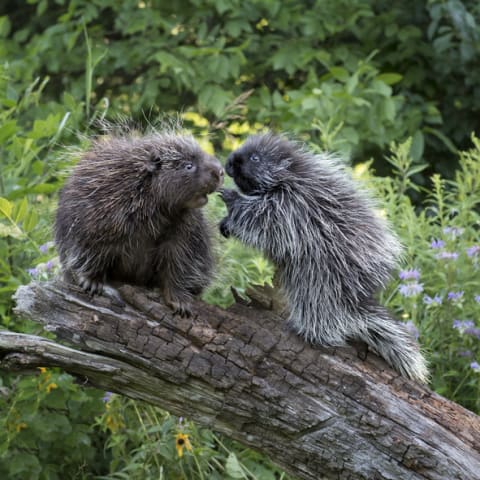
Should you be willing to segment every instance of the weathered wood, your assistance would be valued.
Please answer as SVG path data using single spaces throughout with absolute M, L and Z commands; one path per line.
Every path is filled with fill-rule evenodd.
M 18 314 L 44 324 L 44 328 L 75 348 L 68 347 L 40 337 L 0 331 L 0 365 L 6 369 L 26 370 L 39 366 L 59 366 L 93 385 L 158 405 L 178 415 L 183 415 L 268 454 L 274 461 L 293 474 L 305 479 L 480 479 L 480 418 L 425 388 L 400 377 L 371 353 L 362 361 L 353 348 L 321 349 L 308 346 L 285 328 L 284 322 L 273 313 L 259 308 L 237 304 L 227 311 L 198 302 L 194 306 L 194 317 L 187 319 L 173 317 L 152 292 L 125 286 L 120 290 L 128 305 L 124 308 L 113 305 L 104 297 L 92 299 L 65 285 L 57 283 L 33 283 L 18 289 L 16 296 Z

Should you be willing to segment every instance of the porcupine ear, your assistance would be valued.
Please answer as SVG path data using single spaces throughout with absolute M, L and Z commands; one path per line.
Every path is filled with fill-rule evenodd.
M 152 153 L 147 163 L 146 164 L 146 168 L 149 173 L 153 173 L 161 169 L 162 165 L 162 161 L 161 156 L 157 153 Z

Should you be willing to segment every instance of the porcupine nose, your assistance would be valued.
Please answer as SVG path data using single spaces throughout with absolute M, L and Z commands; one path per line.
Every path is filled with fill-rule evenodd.
M 214 175 L 217 181 L 222 182 L 223 184 L 224 175 L 225 171 L 224 171 L 223 167 L 220 166 L 218 169 L 214 170 Z
M 210 157 L 206 162 L 206 167 L 205 171 L 206 175 L 205 180 L 210 186 L 214 191 L 223 185 L 224 175 L 224 168 L 216 158 Z
M 217 168 L 213 168 L 211 172 L 211 175 L 216 185 L 216 189 L 220 188 L 223 184 L 224 178 L 224 170 L 222 166 L 221 165 Z
M 234 170 L 233 172 L 234 164 L 239 161 L 240 157 L 235 151 L 228 156 L 226 166 L 226 173 L 231 177 L 233 177 Z

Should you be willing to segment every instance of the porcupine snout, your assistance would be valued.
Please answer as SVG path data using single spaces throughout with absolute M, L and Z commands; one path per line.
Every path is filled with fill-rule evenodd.
M 228 156 L 226 166 L 226 172 L 229 176 L 233 178 L 236 171 L 240 169 L 242 164 L 243 164 L 243 155 L 237 152 L 233 152 Z
M 207 191 L 212 192 L 218 189 L 223 185 L 224 177 L 225 172 L 224 169 L 217 159 L 211 156 L 208 160 L 205 160 L 204 168 L 205 182 L 207 186 Z

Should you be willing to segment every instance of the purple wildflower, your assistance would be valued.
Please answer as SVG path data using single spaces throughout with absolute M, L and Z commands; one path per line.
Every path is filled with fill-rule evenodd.
M 460 330 L 463 333 L 464 330 L 468 328 L 474 328 L 474 322 L 471 320 L 461 320 L 455 319 L 452 324 L 453 328 Z
M 441 259 L 450 259 L 455 260 L 458 258 L 458 254 L 459 253 L 455 252 L 442 251 L 437 254 L 436 253 L 436 258 Z
M 463 234 L 464 230 L 463 228 L 453 227 L 445 227 L 443 230 L 444 234 L 449 234 L 454 238 L 459 236 Z
M 445 246 L 445 242 L 443 240 L 439 240 L 433 239 L 430 245 L 432 249 L 439 249 L 444 247 Z
M 438 295 L 435 295 L 433 298 L 428 295 L 424 295 L 423 300 L 424 304 L 428 305 L 435 304 L 441 304 L 442 302 L 442 297 Z
M 399 272 L 399 278 L 402 280 L 407 280 L 411 279 L 418 280 L 420 277 L 420 273 L 418 270 L 414 269 L 409 269 L 411 270 L 403 270 Z
M 478 303 L 480 303 L 480 295 L 476 295 L 475 297 L 475 301 Z
M 476 337 L 478 339 L 480 339 L 480 328 L 473 327 L 469 327 L 465 329 L 463 333 Z
M 406 327 L 409 332 L 414 338 L 418 340 L 419 336 L 419 332 L 417 328 L 414 323 L 410 320 L 405 323 L 405 325 Z
M 35 278 L 36 277 L 39 275 L 39 272 L 37 268 L 31 268 L 27 270 L 27 271 L 31 277 Z
M 423 291 L 423 284 L 421 284 L 414 282 L 415 283 L 404 284 L 400 284 L 399 286 L 399 290 L 400 294 L 406 297 L 412 297 L 417 295 Z
M 468 257 L 471 257 L 476 256 L 480 254 L 480 245 L 475 245 L 467 249 L 466 254 L 467 252 Z
M 39 247 L 40 252 L 43 253 L 47 253 L 47 252 L 49 248 L 49 244 L 47 243 L 44 244 Z
M 46 264 L 45 267 L 47 271 L 50 271 L 53 267 L 54 264 L 53 263 L 50 259 Z
M 480 372 L 480 366 L 478 362 L 475 361 L 470 363 L 470 367 L 476 372 Z
M 453 302 L 460 300 L 463 296 L 464 295 L 464 291 L 453 292 L 452 290 L 452 292 L 448 292 L 447 296 L 448 300 L 452 301 Z
M 104 403 L 108 403 L 110 400 L 113 394 L 111 393 L 113 392 L 106 391 L 102 399 Z

